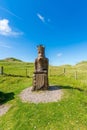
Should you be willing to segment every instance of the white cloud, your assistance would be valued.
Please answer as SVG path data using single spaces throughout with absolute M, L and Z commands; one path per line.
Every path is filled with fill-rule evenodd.
M 0 47 L 8 48 L 12 48 L 10 46 L 6 45 L 0 45 Z
M 45 21 L 45 19 L 41 14 L 37 13 L 38 18 L 44 23 Z
M 48 24 L 51 20 L 49 18 L 47 19 L 39 13 L 37 13 L 37 17 L 45 24 L 48 25 Z
M 62 53 L 58 53 L 57 56 L 60 57 L 63 55 Z
M 0 35 L 9 36 L 17 36 L 22 34 L 22 32 L 17 32 L 12 30 L 12 29 L 9 25 L 9 20 L 7 19 L 3 19 L 1 20 L 0 21 Z
M 12 48 L 12 47 L 8 45 L 1 42 L 0 43 L 0 47 L 7 48 L 9 49 Z
M 6 19 L 2 19 L 4 20 L 0 20 L 0 34 L 5 35 L 6 35 L 12 31 L 8 24 L 10 22 Z

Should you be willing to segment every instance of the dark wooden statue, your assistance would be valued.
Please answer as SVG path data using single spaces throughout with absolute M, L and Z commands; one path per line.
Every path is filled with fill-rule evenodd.
M 38 57 L 35 61 L 35 70 L 33 78 L 33 88 L 32 89 L 33 91 L 38 90 L 44 90 L 48 89 L 48 60 L 45 56 L 45 48 L 41 45 L 40 45 L 36 48 L 38 48 Z

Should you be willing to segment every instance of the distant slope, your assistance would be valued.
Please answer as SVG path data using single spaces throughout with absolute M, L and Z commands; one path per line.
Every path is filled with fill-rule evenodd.
M 7 58 L 0 60 L 0 62 L 23 62 L 23 61 L 12 57 L 8 57 L 10 58 Z
M 81 70 L 86 70 L 87 72 L 87 61 L 83 61 L 78 63 L 74 66 L 77 68 Z
M 73 66 L 68 64 L 59 66 L 50 66 L 49 64 L 50 67 L 55 68 L 59 68 L 57 67 L 62 68 L 75 69 L 80 70 L 87 71 L 87 61 L 82 61 Z M 17 62 L 18 63 L 25 63 L 25 65 L 30 65 L 28 66 L 33 65 L 35 64 L 30 62 L 25 62 L 19 59 L 12 57 L 10 57 L 0 60 L 0 62 L 10 63 L 8 64 L 16 62 L 15 63 Z
M 83 64 L 87 64 L 87 61 L 82 61 L 76 64 L 77 65 L 78 65 L 81 64 L 79 65 Z

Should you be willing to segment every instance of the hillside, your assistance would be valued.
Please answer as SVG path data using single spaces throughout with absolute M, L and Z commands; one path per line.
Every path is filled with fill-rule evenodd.
M 82 70 L 87 71 L 87 61 L 83 61 L 78 63 L 74 66 L 80 70 Z
M 87 68 L 86 70 L 87 63 L 85 63 L 81 62 L 74 66 L 65 65 L 56 67 L 52 66 L 49 67 L 49 85 L 60 87 L 60 88 L 63 93 L 62 99 L 61 100 L 57 102 L 47 103 L 41 103 L 35 104 L 30 102 L 28 103 L 22 102 L 22 101 L 19 96 L 21 92 L 25 90 L 27 88 L 32 86 L 32 80 L 34 69 L 34 65 L 33 63 L 19 62 L 14 62 L 16 61 L 9 62 L 5 60 L 3 60 L 7 62 L 0 62 L 0 66 L 3 66 L 5 75 L 0 75 L 0 100 L 2 105 L 0 106 L 10 106 L 9 110 L 4 115 L 0 116 L 0 128 L 3 130 L 52 130 L 79 130 L 87 130 Z M 63 69 L 66 68 L 65 76 L 63 73 Z M 77 70 L 77 80 L 75 77 L 75 73 Z
M 11 57 L 10 57 L 8 58 L 7 58 L 0 60 L 0 62 L 24 62 L 22 60 Z
M 73 67 L 80 68 L 80 67 L 83 68 L 85 67 L 87 70 L 87 61 L 83 61 L 79 62 L 75 65 L 74 66 L 67 64 L 59 66 L 51 66 L 53 67 L 57 68 L 56 67 L 69 68 Z M 9 58 L 1 59 L 0 58 L 0 62 L 25 62 L 23 61 L 22 60 L 12 57 L 7 57 Z M 26 62 L 28 64 L 29 63 L 30 65 L 30 62 Z

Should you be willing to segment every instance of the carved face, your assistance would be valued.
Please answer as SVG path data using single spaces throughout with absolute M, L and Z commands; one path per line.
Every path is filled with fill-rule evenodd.
M 44 57 L 44 52 L 42 50 L 38 50 L 38 56 L 39 58 Z

